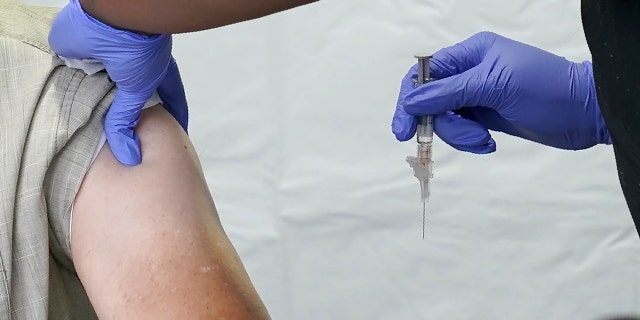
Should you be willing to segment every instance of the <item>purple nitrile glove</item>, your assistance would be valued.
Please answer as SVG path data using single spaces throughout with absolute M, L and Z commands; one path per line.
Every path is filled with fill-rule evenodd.
M 488 32 L 481 32 L 458 44 L 441 50 L 434 54 L 430 64 L 431 77 L 438 79 L 416 88 L 413 79 L 417 79 L 417 66 L 412 67 L 404 78 L 392 124 L 392 130 L 398 140 L 405 141 L 415 135 L 416 125 L 415 116 L 434 115 L 434 132 L 446 143 L 458 150 L 481 154 L 496 151 L 496 145 L 488 130 L 498 131 L 560 149 L 577 150 L 589 148 L 597 144 L 611 144 L 611 140 L 600 112 L 590 62 L 575 63 L 540 49 Z
M 54 21 L 49 37 L 50 47 L 61 57 L 76 59 L 94 59 L 103 63 L 107 72 L 118 88 L 113 102 L 105 117 L 105 132 L 106 138 L 115 157 L 124 165 L 133 166 L 141 162 L 140 142 L 135 130 L 143 106 L 156 90 L 163 101 L 163 105 L 175 118 L 186 131 L 188 122 L 188 108 L 183 85 L 177 65 L 171 53 L 172 47 L 172 35 L 159 35 L 147 36 L 128 31 L 116 29 L 103 23 L 88 15 L 82 8 L 78 0 L 71 0 L 69 4 L 63 8 Z

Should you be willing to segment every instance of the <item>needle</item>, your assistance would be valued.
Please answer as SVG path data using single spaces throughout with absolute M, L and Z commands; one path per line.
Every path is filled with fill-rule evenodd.
M 422 233 L 422 237 L 424 240 L 425 236 L 425 232 L 426 216 L 426 201 L 423 201 L 423 216 Z

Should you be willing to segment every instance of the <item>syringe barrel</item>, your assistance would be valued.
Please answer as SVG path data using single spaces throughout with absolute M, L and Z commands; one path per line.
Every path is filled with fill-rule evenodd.
M 417 158 L 418 158 L 422 161 L 428 160 L 431 161 L 432 157 L 432 145 L 427 143 L 422 143 L 424 144 L 418 144 L 417 149 Z
M 433 116 L 422 116 L 418 118 L 418 122 L 417 126 L 416 135 L 418 143 L 431 143 L 433 140 Z
M 433 116 L 422 116 L 418 118 L 418 122 L 416 135 L 418 143 L 431 143 L 433 140 Z M 430 69 L 429 64 L 431 57 L 430 55 L 415 55 L 418 60 L 418 73 L 417 84 L 420 85 L 424 84 L 433 80 L 430 76 Z

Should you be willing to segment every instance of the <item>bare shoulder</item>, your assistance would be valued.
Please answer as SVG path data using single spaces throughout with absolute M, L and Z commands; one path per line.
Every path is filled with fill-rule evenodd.
M 100 318 L 135 319 L 214 319 L 221 318 L 244 319 L 269 319 L 268 315 L 232 245 L 229 241 L 220 223 L 196 153 L 188 137 L 174 119 L 161 107 L 157 106 L 143 111 L 137 132 L 140 137 L 142 150 L 142 164 L 134 167 L 123 167 L 113 156 L 107 145 L 103 148 L 84 180 L 75 202 L 72 231 L 72 253 L 75 267 Z

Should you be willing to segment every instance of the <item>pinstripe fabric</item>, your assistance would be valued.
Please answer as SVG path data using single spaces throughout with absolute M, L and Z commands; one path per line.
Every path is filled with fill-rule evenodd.
M 84 175 L 88 169 L 102 129 L 102 119 L 113 97 L 114 86 L 104 72 L 89 77 L 81 71 L 65 67 L 59 59 L 53 55 L 47 45 L 47 33 L 57 9 L 26 7 L 9 0 L 0 0 L 0 319 L 96 319 L 95 314 L 75 273 L 71 259 L 69 236 L 70 207 Z

